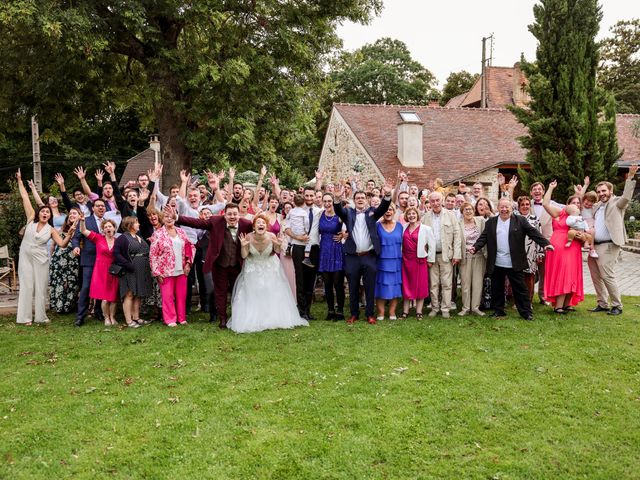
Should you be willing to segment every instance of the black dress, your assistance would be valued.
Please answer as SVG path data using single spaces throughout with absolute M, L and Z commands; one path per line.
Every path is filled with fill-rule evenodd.
M 119 292 L 122 299 L 129 292 L 138 297 L 146 297 L 150 295 L 152 291 L 152 279 L 149 260 L 149 245 L 139 237 L 135 237 L 128 233 L 121 235 L 126 238 L 128 245 L 128 256 L 131 262 L 126 270 L 126 274 L 120 278 L 119 287 Z

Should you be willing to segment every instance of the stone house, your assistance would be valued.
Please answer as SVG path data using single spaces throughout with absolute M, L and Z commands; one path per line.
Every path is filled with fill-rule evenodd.
M 488 67 L 486 90 L 488 108 L 479 108 L 480 100 L 479 80 L 469 92 L 453 99 L 444 108 L 435 105 L 421 106 L 334 104 L 332 110 L 320 157 L 319 168 L 325 172 L 326 182 L 337 182 L 355 174 L 362 180 L 374 179 L 378 184 L 385 178 L 396 179 L 398 170 L 407 171 L 410 183 L 415 183 L 423 189 L 431 179 L 441 178 L 447 186 L 463 181 L 467 186 L 479 181 L 484 185 L 486 197 L 494 199 L 498 196 L 497 173 L 503 173 L 508 179 L 520 167 L 527 168 L 526 152 L 516 139 L 527 131 L 504 106 L 508 104 L 522 104 L 528 100 L 524 91 L 525 80 L 517 66 L 512 68 Z M 618 114 L 617 121 L 619 148 L 625 152 L 619 162 L 621 167 L 640 161 L 640 115 Z

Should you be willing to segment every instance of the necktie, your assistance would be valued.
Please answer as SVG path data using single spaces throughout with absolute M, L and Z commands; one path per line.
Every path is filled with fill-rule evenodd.
M 313 208 L 309 208 L 308 216 L 309 218 L 309 226 L 307 232 L 308 233 L 310 233 L 313 222 Z

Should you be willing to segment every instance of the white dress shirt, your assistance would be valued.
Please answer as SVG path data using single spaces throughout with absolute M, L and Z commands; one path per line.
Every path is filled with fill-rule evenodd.
M 607 242 L 612 240 L 610 234 L 606 225 L 605 216 L 605 206 L 601 206 L 595 213 L 594 218 L 594 227 L 595 231 L 594 240 L 596 242 Z
M 511 256 L 510 255 L 509 239 L 510 217 L 505 221 L 498 216 L 496 230 L 497 248 L 495 265 L 504 268 L 512 268 Z
M 441 254 L 442 250 L 441 229 L 441 214 L 437 214 L 432 211 L 432 227 L 434 236 L 436 240 L 436 252 Z
M 357 211 L 353 230 L 353 239 L 356 246 L 356 252 L 361 253 L 369 251 L 373 249 L 373 246 L 366 223 L 366 210 L 361 212 Z

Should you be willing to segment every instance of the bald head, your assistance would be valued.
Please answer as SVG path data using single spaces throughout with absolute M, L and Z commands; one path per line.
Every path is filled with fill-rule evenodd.
M 513 210 L 512 201 L 506 198 L 500 198 L 498 205 L 499 215 L 502 220 L 507 220 L 511 215 Z

